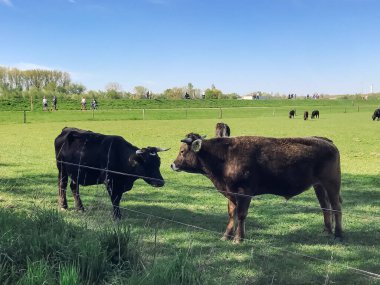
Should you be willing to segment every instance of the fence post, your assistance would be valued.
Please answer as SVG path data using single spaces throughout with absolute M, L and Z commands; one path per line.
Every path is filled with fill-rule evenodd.
M 359 104 L 357 108 L 357 109 L 359 113 Z
M 26 121 L 26 112 L 24 109 L 23 114 L 23 122 L 25 125 Z
M 185 109 L 185 117 L 187 120 L 188 116 L 188 111 L 189 110 Z
M 143 120 L 145 120 L 145 109 L 142 109 L 142 112 Z
M 92 110 L 92 119 L 94 119 L 94 107 Z
M 219 118 L 220 119 L 222 119 L 222 108 L 218 108 L 220 109 Z

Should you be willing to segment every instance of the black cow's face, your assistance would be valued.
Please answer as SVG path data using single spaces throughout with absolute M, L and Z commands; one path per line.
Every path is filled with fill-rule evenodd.
M 131 157 L 130 161 L 135 170 L 135 173 L 140 176 L 144 181 L 152 186 L 156 187 L 160 187 L 164 186 L 164 180 L 160 172 L 160 158 L 157 153 L 161 151 L 165 151 L 168 149 L 164 149 L 153 147 L 147 147 L 136 151 L 136 154 Z
M 174 162 L 171 164 L 171 168 L 175 171 L 183 171 L 193 173 L 199 173 L 202 171 L 200 162 L 197 153 L 200 148 L 201 142 L 204 137 L 199 136 L 201 135 L 191 133 L 187 135 L 186 139 L 181 140 L 182 144 L 178 155 Z

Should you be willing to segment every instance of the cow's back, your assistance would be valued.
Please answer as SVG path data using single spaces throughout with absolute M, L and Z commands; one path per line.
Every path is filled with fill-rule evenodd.
M 128 157 L 138 149 L 119 136 L 104 135 L 74 128 L 64 128 L 59 136 L 55 140 L 55 146 L 57 165 L 58 169 L 64 168 L 68 175 L 77 179 L 80 184 L 87 185 L 95 184 L 96 182 L 105 178 L 105 170 L 122 171 L 128 171 Z M 84 167 L 77 167 L 80 165 Z
M 264 194 L 268 193 L 286 196 L 293 196 L 301 193 L 326 174 L 324 170 L 327 166 L 331 166 L 332 175 L 339 175 L 338 179 L 340 179 L 340 171 L 339 152 L 333 143 L 329 140 L 325 138 L 312 137 L 304 138 L 278 138 L 256 137 L 242 137 L 210 139 L 209 143 L 214 150 L 209 151 L 214 154 L 217 153 L 222 156 L 220 161 L 224 161 L 224 178 L 237 184 L 246 184 L 251 186 L 250 189 L 256 189 L 256 194 Z

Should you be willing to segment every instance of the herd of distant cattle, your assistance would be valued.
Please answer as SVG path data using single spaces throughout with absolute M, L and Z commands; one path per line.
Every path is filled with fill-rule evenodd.
M 376 109 L 373 114 L 372 117 L 373 120 L 380 120 L 380 108 L 378 109 Z M 318 118 L 319 118 L 319 110 L 313 110 L 311 114 L 311 119 Z M 296 114 L 296 109 L 295 111 L 294 109 L 289 111 L 289 118 L 294 118 L 294 117 Z M 307 120 L 309 117 L 309 113 L 308 111 L 304 111 L 304 115 L 303 116 L 304 120 Z
M 230 137 L 230 127 L 224 123 L 217 123 L 215 131 L 215 137 L 210 139 L 195 133 L 189 133 L 182 139 L 178 156 L 171 165 L 172 170 L 204 175 L 211 180 L 217 190 L 228 199 L 228 212 L 229 218 L 223 239 L 233 239 L 235 243 L 244 240 L 245 232 L 245 221 L 251 200 L 255 196 L 265 194 L 274 194 L 288 199 L 301 193 L 313 186 L 316 195 L 323 213 L 325 231 L 338 237 L 342 238 L 342 220 L 340 187 L 341 183 L 340 156 L 337 148 L 330 139 L 316 136 L 299 138 L 277 138 L 254 136 Z M 59 206 L 63 209 L 67 209 L 66 189 L 70 178 L 70 186 L 77 209 L 83 211 L 84 207 L 79 194 L 79 185 L 84 186 L 100 184 L 105 185 L 112 202 L 114 218 L 121 218 L 119 205 L 123 194 L 132 189 L 134 182 L 139 178 L 154 187 L 162 187 L 166 183 L 160 172 L 160 158 L 158 153 L 169 150 L 158 147 L 137 148 L 120 136 L 101 134 L 75 128 L 64 128 L 55 140 L 55 149 L 58 172 L 58 182 Z M 373 120 L 380 120 L 380 108 L 373 113 Z M 311 118 L 319 118 L 319 110 L 313 110 Z M 289 112 L 289 118 L 295 117 L 295 109 Z M 308 112 L 304 113 L 304 119 L 308 118 Z

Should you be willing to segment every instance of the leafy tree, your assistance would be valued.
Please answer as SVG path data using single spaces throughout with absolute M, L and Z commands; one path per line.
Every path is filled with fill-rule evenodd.
M 223 96 L 223 94 L 221 90 L 215 88 L 214 84 L 213 83 L 211 89 L 206 89 L 205 92 L 205 98 L 208 99 L 221 99 Z
M 84 85 L 77 83 L 73 83 L 69 85 L 67 89 L 68 93 L 72 95 L 76 94 L 78 95 L 82 95 L 86 89 Z
M 134 88 L 134 96 L 132 96 L 136 99 L 139 99 L 146 98 L 146 94 L 148 91 L 148 89 L 143 86 L 137 86 L 135 87 Z

